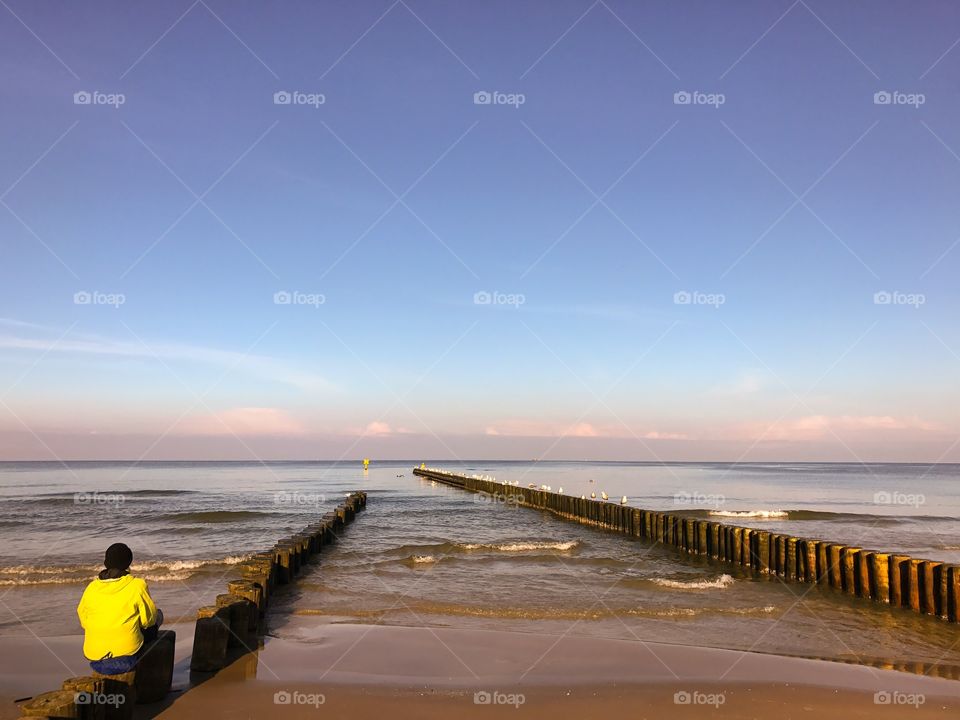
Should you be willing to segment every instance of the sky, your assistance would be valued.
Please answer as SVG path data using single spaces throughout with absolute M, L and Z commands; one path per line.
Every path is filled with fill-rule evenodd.
M 954 2 L 825 2 L 434 1 L 65 3 L 42 0 L 1 0 L 0 31 L 0 459 L 550 459 L 960 462 L 959 404 L 960 124 L 960 10 Z

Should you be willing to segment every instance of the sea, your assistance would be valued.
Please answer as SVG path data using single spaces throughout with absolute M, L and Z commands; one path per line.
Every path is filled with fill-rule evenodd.
M 134 550 L 134 574 L 145 577 L 168 622 L 192 620 L 199 606 L 211 604 L 244 559 L 316 520 L 354 489 L 369 492 L 367 509 L 271 606 L 268 635 L 310 642 L 310 623 L 349 623 L 486 629 L 664 642 L 823 659 L 960 677 L 960 625 L 844 596 L 828 588 L 757 577 L 708 559 L 689 559 L 659 544 L 562 520 L 541 511 L 420 479 L 411 472 L 421 461 L 373 461 L 366 472 L 358 462 L 0 462 L 0 636 L 59 636 L 80 634 L 75 608 L 85 585 L 100 569 L 104 548 L 122 540 Z M 578 495 L 608 497 L 638 507 L 684 513 L 743 525 L 960 564 L 960 464 L 520 462 L 502 461 L 445 462 L 423 459 L 430 466 Z

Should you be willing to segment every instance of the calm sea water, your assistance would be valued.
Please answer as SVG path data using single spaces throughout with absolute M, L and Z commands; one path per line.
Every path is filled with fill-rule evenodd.
M 74 610 L 85 583 L 95 574 L 106 545 L 124 540 L 135 550 L 134 572 L 146 577 L 167 618 L 191 617 L 198 606 L 211 603 L 244 556 L 264 549 L 333 507 L 351 489 L 369 490 L 368 509 L 333 549 L 281 598 L 271 620 L 271 633 L 299 640 L 303 621 L 474 627 L 529 632 L 570 633 L 704 645 L 879 664 L 908 661 L 960 666 L 959 626 L 849 599 L 818 587 L 753 578 L 705 560 L 691 562 L 658 545 L 562 521 L 541 512 L 499 503 L 413 477 L 410 463 L 375 463 L 367 474 L 355 464 L 309 463 L 72 463 L 0 463 L 0 635 L 79 633 Z M 442 464 L 446 469 L 493 475 L 501 480 L 548 485 L 574 495 L 605 492 L 639 507 L 692 511 L 740 523 L 960 564 L 960 465 L 745 464 L 518 463 L 487 462 Z

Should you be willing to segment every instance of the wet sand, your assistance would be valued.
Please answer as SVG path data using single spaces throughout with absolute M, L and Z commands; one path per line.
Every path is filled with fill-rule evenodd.
M 240 657 L 215 676 L 189 676 L 192 625 L 172 626 L 178 634 L 174 691 L 163 704 L 138 707 L 137 717 L 184 718 L 319 717 L 318 711 L 326 717 L 470 718 L 508 712 L 510 717 L 582 718 L 627 716 L 632 717 L 800 718 L 919 718 L 960 716 L 960 682 L 853 665 L 687 646 L 555 635 L 455 629 L 318 623 L 312 619 L 290 618 L 283 621 L 285 635 L 296 640 L 267 637 L 261 650 Z M 55 638 L 0 638 L 0 718 L 18 716 L 12 699 L 55 688 L 70 674 L 87 674 L 78 636 Z M 877 692 L 890 699 L 891 704 L 876 704 Z

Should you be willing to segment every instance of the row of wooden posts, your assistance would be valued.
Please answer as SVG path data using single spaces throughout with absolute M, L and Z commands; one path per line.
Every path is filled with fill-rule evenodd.
M 960 621 L 960 566 L 821 540 L 796 537 L 761 529 L 737 526 L 690 517 L 683 514 L 648 510 L 543 490 L 507 485 L 491 480 L 424 468 L 415 468 L 416 475 L 467 490 L 489 494 L 492 498 L 545 510 L 564 518 L 656 541 L 686 554 L 702 556 L 786 581 L 821 584 L 852 596 L 908 609 L 956 623 Z
M 239 565 L 240 579 L 227 581 L 227 593 L 217 595 L 215 604 L 198 609 L 190 667 L 192 672 L 205 673 L 215 672 L 225 666 L 234 653 L 257 649 L 264 627 L 263 620 L 276 586 L 292 583 L 303 568 L 353 520 L 358 512 L 366 508 L 367 492 L 358 491 L 347 495 L 344 502 L 298 533 L 280 541 L 270 550 L 251 556 Z M 169 630 L 160 630 L 157 639 L 146 647 L 134 671 L 121 675 L 95 674 L 65 680 L 60 690 L 40 694 L 20 705 L 21 717 L 42 718 L 71 718 L 81 720 L 128 720 L 133 717 L 134 705 L 161 701 L 170 690 L 172 683 L 176 634 Z

